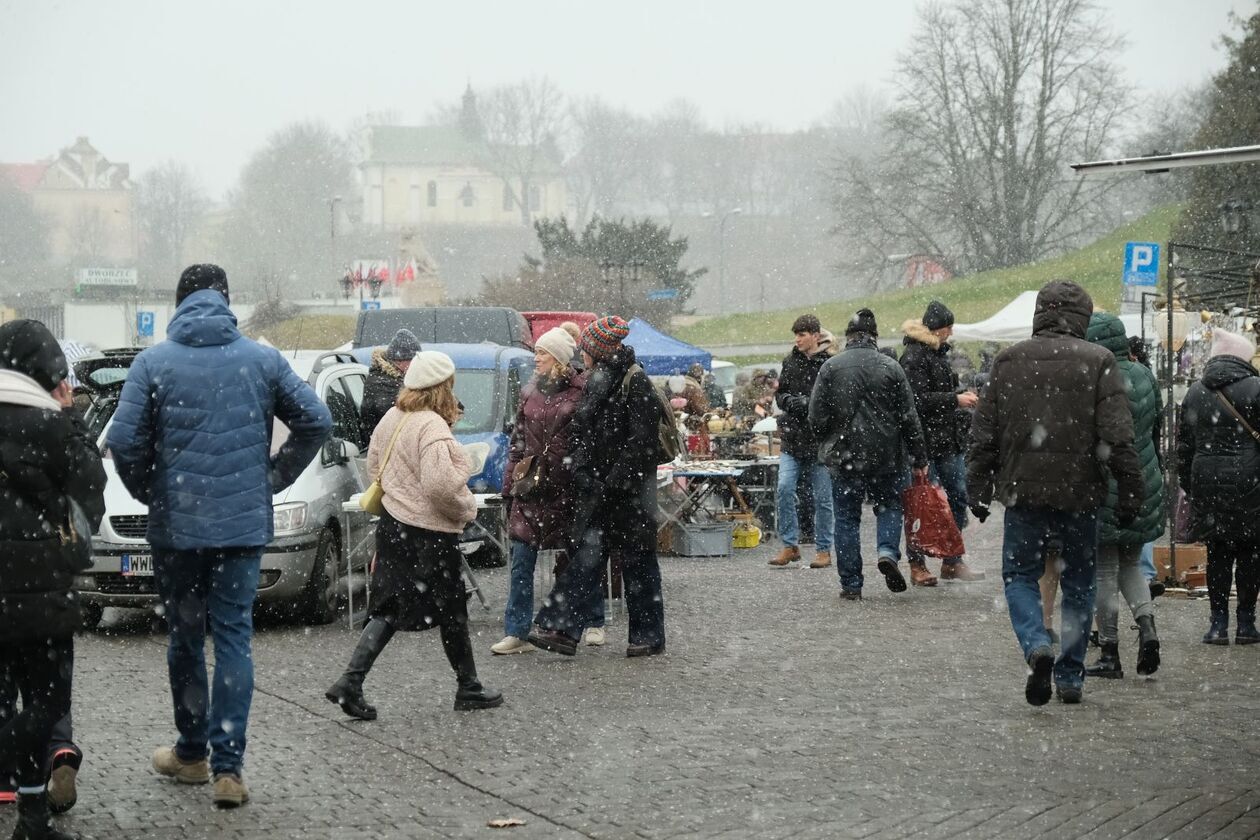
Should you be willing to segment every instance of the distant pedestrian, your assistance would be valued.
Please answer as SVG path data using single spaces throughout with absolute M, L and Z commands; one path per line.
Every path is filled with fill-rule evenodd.
M 397 631 L 421 631 L 439 627 L 443 650 L 458 680 L 454 704 L 455 711 L 491 708 L 502 704 L 502 694 L 480 683 L 469 633 L 459 536 L 476 515 L 477 503 L 467 485 L 471 470 L 463 449 L 450 431 L 460 412 L 454 395 L 455 365 L 448 355 L 434 351 L 421 351 L 413 358 L 395 407 L 385 415 L 373 436 L 368 452 L 368 472 L 381 482 L 384 509 L 376 529 L 378 556 L 372 572 L 372 597 L 368 620 L 342 676 L 325 692 L 326 699 L 339 705 L 346 714 L 366 721 L 377 719 L 377 710 L 365 698 L 362 685 L 377 658 Z
M 241 336 L 230 308 L 227 276 L 219 266 L 194 264 L 182 273 L 176 291 L 176 310 L 164 341 L 140 353 L 132 363 L 106 440 L 121 479 L 132 496 L 148 507 L 147 538 L 153 550 L 155 580 L 169 627 L 168 666 L 178 739 L 174 746 L 159 748 L 152 757 L 155 771 L 184 783 L 207 783 L 214 774 L 213 801 L 223 807 L 239 806 L 250 798 L 241 776 L 254 681 L 252 608 L 258 585 L 261 555 L 273 536 L 273 497 L 296 480 L 330 433 L 330 412 L 278 351 Z M 204 650 L 207 628 L 213 633 L 215 657 L 213 692 L 208 682 Z M 291 434 L 272 455 L 273 419 L 281 420 Z
M 942 302 L 933 299 L 928 305 L 922 319 L 905 321 L 902 326 L 904 348 L 900 362 L 909 380 L 927 448 L 930 476 L 945 489 L 955 523 L 961 532 L 968 524 L 964 435 L 959 428 L 970 425 L 970 417 L 966 412 L 974 408 L 979 398 L 973 391 L 960 392 L 959 379 L 951 362 L 951 346 L 948 341 L 953 331 L 954 315 Z M 942 558 L 940 579 L 947 581 L 981 581 L 985 573 L 973 571 L 959 556 Z M 920 586 L 936 586 L 937 580 L 927 568 L 924 556 L 908 549 L 911 583 Z
M 659 440 L 663 411 L 651 380 L 637 363 L 633 347 L 622 343 L 630 329 L 624 320 L 612 315 L 587 324 L 578 343 L 590 377 L 571 423 L 571 466 L 577 503 L 569 531 L 570 559 L 538 614 L 529 641 L 537 647 L 572 656 L 594 599 L 603 595 L 598 591 L 603 552 L 620 553 L 629 619 L 628 657 L 650 656 L 665 653 L 664 605 L 656 546 L 657 537 L 656 472 L 663 456 Z
M 1260 585 L 1260 437 L 1260 376 L 1251 362 L 1256 349 L 1249 338 L 1214 328 L 1210 356 L 1200 380 L 1191 385 L 1181 405 L 1177 447 L 1178 472 L 1190 503 L 1195 529 L 1207 545 L 1207 576 L 1211 624 L 1202 642 L 1217 645 L 1229 645 L 1229 603 L 1232 578 L 1237 590 L 1235 643 L 1260 644 L 1255 612 Z
M 10 708 L 0 723 L 0 764 L 5 788 L 15 776 L 18 811 L 14 840 L 68 840 L 71 836 L 55 830 L 50 822 L 46 768 L 54 727 L 63 721 L 68 725 L 71 703 L 74 640 L 81 618 L 72 580 L 86 569 L 85 556 L 67 544 L 72 540 L 88 541 L 103 516 L 106 477 L 97 448 L 72 406 L 67 363 L 52 333 L 39 321 L 20 319 L 0 325 L 0 546 L 0 676 L 22 700 L 21 712 Z M 88 533 L 69 531 L 77 525 Z M 82 513 L 74 517 L 72 502 Z
M 415 354 L 422 349 L 417 337 L 409 329 L 399 329 L 388 345 L 374 350 L 364 390 L 361 412 L 361 439 L 365 449 L 376 427 L 384 416 L 395 404 L 402 388 L 405 374 Z
M 793 322 L 794 346 L 782 365 L 774 402 L 782 413 L 777 417 L 782 449 L 779 460 L 777 492 L 776 529 L 784 546 L 778 555 L 769 561 L 769 565 L 782 567 L 800 559 L 800 526 L 797 507 L 797 486 L 803 472 L 807 475 L 812 488 L 815 555 L 810 564 L 814 570 L 831 566 L 831 546 L 835 535 L 831 478 L 827 466 L 819 460 L 819 447 L 809 421 L 810 398 L 819 372 L 825 362 L 832 358 L 821 343 L 822 330 L 818 317 L 812 314 L 803 314 Z
M 565 550 L 568 527 L 574 514 L 575 501 L 570 461 L 570 426 L 586 381 L 569 365 L 576 352 L 576 343 L 565 330 L 554 328 L 541 335 L 535 343 L 535 376 L 525 388 L 513 427 L 503 493 L 510 503 L 509 526 L 511 570 L 505 616 L 505 637 L 490 648 L 493 653 L 501 655 L 524 653 L 536 649 L 527 640 L 534 612 L 534 577 L 539 550 Z M 603 598 L 598 598 L 599 616 L 584 630 L 584 639 L 603 641 Z
M 1099 512 L 1096 612 L 1101 653 L 1097 662 L 1085 670 L 1088 677 L 1120 678 L 1124 673 L 1119 656 L 1118 607 L 1117 594 L 1123 595 L 1139 631 L 1136 670 L 1139 675 L 1153 675 L 1160 665 L 1160 644 L 1155 625 L 1155 610 L 1147 580 L 1140 567 L 1143 547 L 1164 533 L 1164 488 L 1154 435 L 1162 414 L 1162 404 L 1157 383 L 1150 370 L 1130 359 L 1130 348 L 1122 321 L 1114 315 L 1095 311 L 1089 323 L 1087 339 L 1115 354 L 1117 364 L 1124 377 L 1127 397 L 1134 425 L 1134 446 L 1138 455 L 1143 485 L 1140 509 L 1135 519 L 1126 526 L 1119 525 L 1117 513 L 1118 493 L 1115 478 L 1109 480 L 1107 497 Z
M 859 309 L 846 327 L 846 349 L 822 365 L 809 404 L 809 422 L 819 441 L 819 457 L 830 469 L 835 521 L 835 546 L 842 597 L 847 600 L 861 600 L 864 580 L 860 542 L 860 522 L 863 502 L 870 501 L 876 517 L 877 566 L 891 592 L 904 592 L 908 586 L 898 567 L 903 521 L 902 495 L 910 468 L 926 474 L 927 454 L 909 383 L 899 363 L 878 351 L 876 317 L 870 309 Z
M 1011 621 L 1030 671 L 1024 694 L 1030 704 L 1043 705 L 1050 700 L 1052 676 L 1062 702 L 1078 703 L 1082 700 L 1087 637 L 1093 614 L 1099 510 L 1107 499 L 1109 471 L 1117 481 L 1116 524 L 1123 528 L 1132 524 L 1140 510 L 1144 492 L 1139 464 L 1133 445 L 1133 423 L 1123 377 L 1114 354 L 1084 339 L 1094 304 L 1082 287 L 1070 281 L 1052 281 L 1040 290 L 1035 306 L 1032 337 L 1003 350 L 994 359 L 990 381 L 976 410 L 968 459 L 968 490 L 972 513 L 983 523 L 995 498 L 1005 506 L 1003 577 Z M 1038 582 L 1045 569 L 1046 549 L 1051 540 L 1058 540 L 1061 565 L 1061 652 L 1056 663 L 1045 625 Z

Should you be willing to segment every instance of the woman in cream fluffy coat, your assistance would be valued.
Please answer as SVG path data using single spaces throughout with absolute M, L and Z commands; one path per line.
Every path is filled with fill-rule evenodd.
M 350 716 L 374 721 L 377 710 L 366 701 L 361 686 L 373 663 L 396 631 L 420 631 L 438 626 L 445 654 L 457 676 L 456 711 L 500 706 L 503 695 L 479 683 L 470 639 L 458 539 L 464 527 L 476 517 L 476 501 L 466 486 L 471 473 L 465 455 L 450 430 L 458 415 L 458 403 L 453 392 L 455 368 L 451 359 L 441 352 L 417 352 L 406 374 L 396 406 L 388 411 L 374 432 L 368 451 L 368 471 L 382 483 L 384 509 L 376 529 L 378 556 L 372 575 L 372 602 L 368 622 L 341 678 L 325 694 Z

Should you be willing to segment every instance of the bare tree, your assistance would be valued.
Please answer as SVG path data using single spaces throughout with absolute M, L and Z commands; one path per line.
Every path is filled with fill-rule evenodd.
M 82 265 L 96 264 L 106 249 L 108 234 L 106 224 L 98 207 L 80 206 L 73 214 L 68 231 L 73 250 L 75 260 Z
M 174 161 L 167 161 L 155 169 L 147 171 L 137 183 L 136 205 L 139 224 L 142 235 L 142 263 L 148 280 L 176 277 L 183 266 L 185 247 L 191 234 L 201 222 L 209 206 L 209 200 L 191 170 L 184 164 Z
M 838 228 L 862 244 L 867 262 L 882 260 L 892 249 L 923 251 L 944 255 L 962 269 L 976 270 L 1027 263 L 1070 245 L 1098 223 L 1099 197 L 1115 183 L 1069 178 L 1066 163 L 1101 157 L 1115 138 L 1129 92 L 1111 58 L 1122 44 L 1091 0 L 958 0 L 923 6 L 910 47 L 898 60 L 896 105 L 885 120 L 884 149 L 873 162 L 851 157 L 836 169 Z
M 645 163 L 646 150 L 644 144 L 646 129 L 644 121 L 628 111 L 611 106 L 602 100 L 593 97 L 573 103 L 570 108 L 574 142 L 576 150 L 567 167 L 572 191 L 577 203 L 576 224 L 583 225 L 594 215 L 611 217 L 632 183 L 641 172 Z
M 563 96 L 549 79 L 539 78 L 494 88 L 483 97 L 478 109 L 484 135 L 484 151 L 487 167 L 504 182 L 505 193 L 520 210 L 522 225 L 531 225 L 531 189 L 540 175 L 549 170 L 559 172 L 562 163 L 558 143 L 564 128 L 565 113 Z

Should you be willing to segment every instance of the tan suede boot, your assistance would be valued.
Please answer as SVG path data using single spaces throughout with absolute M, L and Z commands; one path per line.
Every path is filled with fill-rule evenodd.
M 810 564 L 809 568 L 815 569 L 828 568 L 832 563 L 830 551 L 818 551 L 815 556 L 814 560 Z
M 909 566 L 910 576 L 912 585 L 922 587 L 933 587 L 937 585 L 938 581 L 937 577 L 931 574 L 926 565 L 922 560 L 910 560 L 908 564 Z
M 799 561 L 800 557 L 800 552 L 798 547 L 792 546 L 784 546 L 780 553 L 774 558 L 769 561 L 769 565 L 781 567 L 786 566 L 791 562 Z

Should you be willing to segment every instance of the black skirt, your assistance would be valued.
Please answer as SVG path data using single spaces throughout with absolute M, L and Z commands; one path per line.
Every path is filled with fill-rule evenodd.
M 398 631 L 422 631 L 450 622 L 467 622 L 467 616 L 458 535 L 433 531 L 399 522 L 386 511 L 380 516 L 376 531 L 377 559 L 371 578 L 371 599 L 369 617 L 385 619 Z

